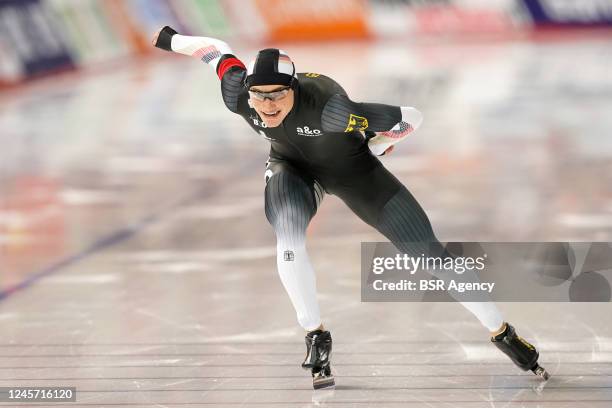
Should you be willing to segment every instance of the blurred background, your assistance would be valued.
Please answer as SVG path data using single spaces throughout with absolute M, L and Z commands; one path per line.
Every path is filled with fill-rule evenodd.
M 353 99 L 417 106 L 427 118 L 419 134 L 384 161 L 421 200 L 442 239 L 503 240 L 609 240 L 612 235 L 612 101 L 612 48 L 611 44 L 612 0 L 443 0 L 437 1 L 381 0 L 295 1 L 271 0 L 5 0 L 0 2 L 0 139 L 3 149 L 0 171 L 0 287 L 12 287 L 25 276 L 88 246 L 156 209 L 201 188 L 207 196 L 243 182 L 255 193 L 251 205 L 267 242 L 271 237 L 261 213 L 259 170 L 266 158 L 267 144 L 222 107 L 217 77 L 204 64 L 151 47 L 151 34 L 166 24 L 185 34 L 217 37 L 226 40 L 246 63 L 260 47 L 283 47 L 295 60 L 299 71 L 324 73 L 339 81 Z M 347 213 L 344 221 L 360 230 L 360 223 Z M 233 240 L 247 237 L 228 231 Z M 337 221 L 321 221 L 323 228 Z
M 294 59 L 298 72 L 316 72 L 335 78 L 354 100 L 416 106 L 424 113 L 423 127 L 382 161 L 412 192 L 425 209 L 442 241 L 612 241 L 612 0 L 0 0 L 0 342 L 15 345 L 36 343 L 44 331 L 45 342 L 64 347 L 83 365 L 99 359 L 73 347 L 91 344 L 261 341 L 286 339 L 301 353 L 301 332 L 275 270 L 275 239 L 263 213 L 264 165 L 270 145 L 223 106 L 217 75 L 200 61 L 152 48 L 149 38 L 165 24 L 182 33 L 222 38 L 246 64 L 263 47 L 281 47 Z M 317 272 L 322 309 L 339 338 L 425 339 L 443 335 L 442 328 L 461 327 L 460 341 L 486 340 L 477 321 L 455 304 L 360 304 L 359 299 L 360 242 L 384 239 L 352 214 L 336 197 L 327 196 L 309 229 L 309 251 Z M 537 332 L 545 345 L 561 336 L 608 347 L 598 361 L 609 361 L 612 328 L 599 318 L 610 314 L 606 305 L 500 305 L 508 318 L 520 321 L 526 337 Z M 19 365 L 46 366 L 50 375 L 71 377 L 43 356 L 39 362 L 25 359 Z M 10 370 L 7 378 L 33 378 L 28 372 L 10 369 L 14 364 L 0 356 L 0 367 Z M 18 353 L 58 354 L 56 349 L 24 347 Z M 117 354 L 90 370 L 101 378 Z M 299 359 L 297 355 L 287 359 L 292 368 Z M 398 324 L 399 315 L 411 325 Z

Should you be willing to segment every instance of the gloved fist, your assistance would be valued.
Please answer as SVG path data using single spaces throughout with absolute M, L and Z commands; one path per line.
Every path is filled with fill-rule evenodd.
M 378 156 L 391 152 L 393 145 L 404 139 L 417 128 L 419 127 L 422 121 L 422 114 L 414 108 L 410 107 L 401 107 L 402 117 L 401 121 L 396 124 L 393 128 L 388 131 L 382 132 L 375 132 L 375 136 L 371 137 L 368 141 L 368 145 L 372 153 Z
M 375 137 L 381 132 L 376 133 L 378 132 L 370 131 L 367 130 L 362 132 L 362 134 L 369 146 L 369 141 Z M 390 154 L 393 150 L 395 146 L 392 145 L 386 149 L 380 156 L 382 156 L 386 154 Z
M 171 40 L 173 35 L 178 34 L 175 30 L 168 26 L 166 26 L 156 32 L 153 37 L 152 42 L 155 47 L 160 48 L 167 51 L 172 51 L 171 44 Z

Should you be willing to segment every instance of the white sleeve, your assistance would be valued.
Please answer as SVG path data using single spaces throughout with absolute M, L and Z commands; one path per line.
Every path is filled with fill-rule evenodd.
M 227 43 L 217 39 L 207 37 L 187 36 L 178 34 L 172 35 L 171 44 L 172 51 L 185 55 L 197 58 L 210 65 L 215 71 L 220 59 L 224 54 L 232 54 L 233 52 Z

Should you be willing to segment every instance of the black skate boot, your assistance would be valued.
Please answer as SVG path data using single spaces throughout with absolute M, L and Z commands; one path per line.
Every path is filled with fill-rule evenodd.
M 307 351 L 305 359 L 301 367 L 311 371 L 313 379 L 313 388 L 318 389 L 334 387 L 335 383 L 334 378 L 331 372 L 330 362 L 332 347 L 332 339 L 329 331 L 316 330 L 306 335 L 305 340 Z
M 530 370 L 535 374 L 548 381 L 549 375 L 545 369 L 538 364 L 538 360 L 539 354 L 535 347 L 516 334 L 514 327 L 506 322 L 506 329 L 500 334 L 490 340 L 520 368 L 525 371 Z

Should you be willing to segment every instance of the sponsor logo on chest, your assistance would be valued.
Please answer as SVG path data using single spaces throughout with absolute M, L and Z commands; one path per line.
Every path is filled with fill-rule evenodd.
M 302 127 L 298 127 L 296 128 L 296 132 L 298 136 L 302 136 L 311 137 L 321 136 L 324 134 L 318 129 L 312 129 L 308 126 L 304 126 Z
M 250 115 L 249 117 L 250 119 L 253 123 L 256 126 L 264 128 L 267 128 L 267 125 L 256 115 Z

